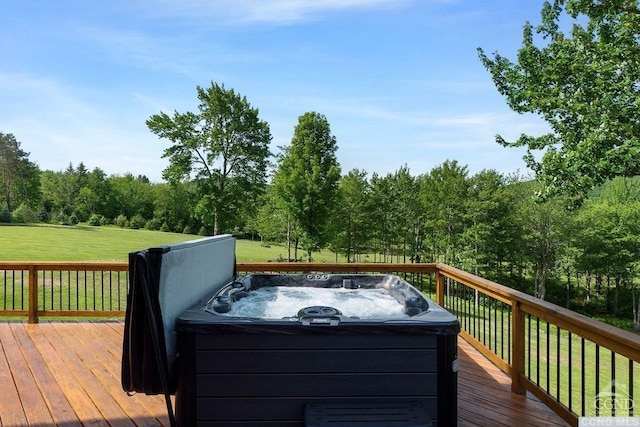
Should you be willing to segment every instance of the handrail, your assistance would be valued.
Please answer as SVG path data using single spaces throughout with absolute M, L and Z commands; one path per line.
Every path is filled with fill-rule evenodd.
M 437 268 L 442 274 L 466 285 L 482 291 L 490 296 L 494 296 L 499 299 L 503 297 L 512 302 L 520 303 L 521 310 L 547 321 L 551 322 L 564 329 L 580 335 L 586 339 L 593 341 L 597 341 L 600 345 L 610 349 L 621 355 L 640 362 L 640 336 L 570 310 L 521 292 L 444 264 L 438 264 Z
M 29 323 L 37 323 L 40 316 L 74 317 L 124 317 L 124 307 L 126 303 L 127 281 L 127 274 L 120 276 L 122 272 L 128 272 L 128 262 L 90 262 L 80 261 L 76 262 L 54 261 L 25 262 L 21 261 L 2 261 L 0 265 L 0 272 L 4 273 L 0 280 L 4 285 L 0 292 L 0 300 L 4 304 L 0 309 L 0 316 L 27 316 Z M 9 277 L 15 287 L 15 273 L 19 272 L 27 272 L 27 279 L 25 284 L 24 275 L 20 273 L 20 293 L 11 295 L 12 304 L 19 302 L 21 309 L 7 309 L 7 284 Z M 72 295 L 71 282 L 75 279 L 76 294 Z M 86 272 L 99 273 L 98 277 L 87 277 Z M 109 289 L 106 297 L 104 291 L 105 277 Z M 114 285 L 112 276 L 115 272 L 117 276 L 116 284 Z M 80 293 L 85 297 L 85 301 L 79 301 Z M 72 296 L 77 308 L 71 307 Z M 68 300 L 65 307 L 62 300 L 65 296 Z M 113 301 L 117 302 L 117 308 L 113 309 Z M 76 272 L 75 278 L 71 277 L 71 272 Z M 47 292 L 47 281 L 51 283 Z M 24 299 L 28 301 L 24 310 Z M 47 309 L 47 303 L 51 303 L 51 308 Z M 84 273 L 85 277 L 80 277 L 80 273 Z M 23 295 L 26 288 L 27 296 Z M 53 289 L 58 287 L 58 293 Z M 65 278 L 63 272 L 68 273 Z M 90 293 L 92 300 L 88 299 Z M 97 300 L 98 295 L 101 300 Z M 96 285 L 100 286 L 97 290 Z
M 339 273 L 414 273 L 435 277 L 435 300 L 450 311 L 460 311 L 461 327 L 465 328 L 465 321 L 470 327 L 460 332 L 462 336 L 512 378 L 512 390 L 517 393 L 532 392 L 572 425 L 577 425 L 579 411 L 572 409 L 570 388 L 568 401 L 549 388 L 549 366 L 546 366 L 547 387 L 532 374 L 531 363 L 537 364 L 534 375 L 539 377 L 543 368 L 531 353 L 533 347 L 539 353 L 542 343 L 536 340 L 546 339 L 548 352 L 550 336 L 555 336 L 558 352 L 567 333 L 570 347 L 573 334 L 581 340 L 582 362 L 584 371 L 585 340 L 594 344 L 598 355 L 603 347 L 610 351 L 613 367 L 617 356 L 628 359 L 630 388 L 640 379 L 640 375 L 634 376 L 640 362 L 640 336 L 620 329 L 475 275 L 444 264 L 344 263 L 287 263 L 265 262 L 261 263 L 236 263 L 237 272 L 294 272 L 305 273 L 316 272 Z M 96 290 L 96 283 L 104 282 L 106 276 L 110 286 L 116 273 L 117 294 L 109 293 L 108 298 L 121 297 L 124 290 L 126 302 L 126 284 L 128 269 L 127 262 L 0 262 L 0 302 L 7 301 L 7 277 L 24 282 L 25 271 L 27 276 L 28 293 L 27 309 L 20 307 L 8 310 L 0 305 L 0 316 L 28 316 L 29 322 L 37 322 L 39 316 L 123 316 L 123 306 L 117 305 L 116 309 L 106 308 L 104 301 L 93 308 L 86 306 L 74 309 L 61 305 L 49 309 L 43 304 L 63 299 L 67 295 L 62 285 L 72 288 L 73 278 L 67 281 L 65 274 L 71 278 L 71 272 L 76 272 L 75 286 L 88 285 L 104 298 L 105 292 Z M 487 333 L 490 342 L 507 341 L 506 356 L 497 354 L 495 349 L 485 343 Z M 560 365 L 557 361 L 557 378 L 561 376 Z M 477 333 L 476 328 L 482 329 L 482 337 Z M 583 376 L 581 388 L 585 389 Z M 548 335 L 540 335 L 540 329 Z M 496 320 L 505 316 L 507 320 Z M 555 357 L 562 358 L 560 352 Z M 596 356 L 596 366 L 600 359 Z M 640 388 L 636 383 L 636 393 Z M 547 354 L 547 360 L 553 355 Z

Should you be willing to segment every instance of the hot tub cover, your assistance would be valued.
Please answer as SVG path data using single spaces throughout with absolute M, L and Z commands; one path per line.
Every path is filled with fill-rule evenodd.
M 125 321 L 121 381 L 125 391 L 143 392 L 147 394 L 161 394 L 175 391 L 176 333 L 174 326 L 177 317 L 194 304 L 219 287 L 234 279 L 235 273 L 235 238 L 230 235 L 221 235 L 170 245 L 151 248 L 129 254 L 129 288 Z M 169 384 L 163 385 L 163 374 L 167 374 Z

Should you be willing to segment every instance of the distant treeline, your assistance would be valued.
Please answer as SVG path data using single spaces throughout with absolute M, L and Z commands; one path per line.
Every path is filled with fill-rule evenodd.
M 593 192 L 583 205 L 569 210 L 569 200 L 556 198 L 542 202 L 535 199 L 540 185 L 532 180 L 488 170 L 469 176 L 467 167 L 448 161 L 425 174 L 414 176 L 406 166 L 384 176 L 353 170 L 339 178 L 337 203 L 330 213 L 327 247 L 352 262 L 444 262 L 590 315 L 611 315 L 638 321 L 638 274 L 640 247 L 640 179 L 615 179 Z M 143 176 L 108 176 L 99 167 L 90 171 L 81 163 L 58 173 L 33 167 L 16 182 L 0 204 L 0 222 L 45 222 L 63 224 L 83 223 L 209 235 L 213 232 L 198 219 L 198 188 L 191 182 L 153 183 Z M 295 242 L 297 231 L 285 212 L 272 185 L 268 185 L 260 199 L 246 202 L 239 200 L 234 214 L 226 218 L 222 232 L 269 242 L 290 243 L 290 259 L 299 259 Z

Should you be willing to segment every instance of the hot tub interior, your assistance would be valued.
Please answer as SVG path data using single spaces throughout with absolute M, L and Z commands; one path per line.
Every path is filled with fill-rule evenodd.
M 205 312 L 230 316 L 269 319 L 291 319 L 326 316 L 345 316 L 352 319 L 399 319 L 411 317 L 428 311 L 429 305 L 426 298 L 406 282 L 393 275 L 347 275 L 325 274 L 304 274 L 284 275 L 254 274 L 235 281 L 225 286 L 206 303 Z

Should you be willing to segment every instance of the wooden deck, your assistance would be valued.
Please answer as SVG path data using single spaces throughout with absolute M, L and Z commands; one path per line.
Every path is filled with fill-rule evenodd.
M 46 426 L 57 425 L 66 427 L 87 425 L 98 426 L 169 426 L 165 403 L 162 396 L 127 395 L 120 386 L 120 365 L 123 324 L 116 322 L 92 323 L 51 322 L 32 325 L 21 323 L 0 323 L 0 425 L 5 427 L 24 426 Z M 458 408 L 460 426 L 542 426 L 567 425 L 546 406 L 530 396 L 521 396 L 510 393 L 510 379 L 461 339 L 459 343 Z

